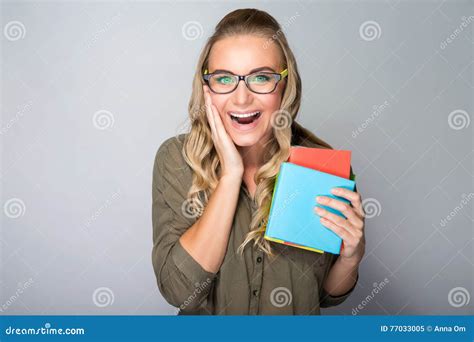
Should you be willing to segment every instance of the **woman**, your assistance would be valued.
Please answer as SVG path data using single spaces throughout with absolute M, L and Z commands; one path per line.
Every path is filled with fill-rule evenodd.
M 333 193 L 349 200 L 352 205 L 322 196 L 321 203 L 341 211 L 347 220 L 322 209 L 315 210 L 324 225 L 342 238 L 344 247 L 340 255 L 322 254 L 267 241 L 263 237 L 275 180 L 280 164 L 288 159 L 291 145 L 332 148 L 295 122 L 301 99 L 301 83 L 294 56 L 278 23 L 268 13 L 254 9 L 241 9 L 230 13 L 221 20 L 202 51 L 197 67 L 189 109 L 192 125 L 189 133 L 166 140 L 157 151 L 153 175 L 153 265 L 160 292 L 170 304 L 180 308 L 179 314 L 282 314 L 320 314 L 320 307 L 329 307 L 343 302 L 354 289 L 358 278 L 358 266 L 364 254 L 364 215 L 359 194 L 345 189 Z

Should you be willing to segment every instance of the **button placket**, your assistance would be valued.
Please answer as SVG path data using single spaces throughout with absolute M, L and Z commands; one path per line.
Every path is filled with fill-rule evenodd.
M 264 259 L 262 251 L 259 250 L 254 253 L 256 253 L 254 269 L 254 275 L 253 280 L 251 286 L 251 291 L 250 310 L 251 314 L 258 314 L 260 294 L 260 290 L 262 286 L 263 274 L 263 263 Z

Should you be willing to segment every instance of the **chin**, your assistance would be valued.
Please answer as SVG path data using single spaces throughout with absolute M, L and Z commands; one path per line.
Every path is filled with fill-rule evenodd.
M 250 134 L 245 134 L 235 133 L 230 135 L 233 141 L 236 146 L 244 147 L 248 147 L 252 146 L 256 144 L 263 138 L 263 134 L 254 133 Z

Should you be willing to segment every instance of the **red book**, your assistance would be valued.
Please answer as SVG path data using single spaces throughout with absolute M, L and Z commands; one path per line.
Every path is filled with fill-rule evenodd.
M 318 148 L 314 148 L 299 146 L 292 146 L 290 149 L 290 155 L 288 162 L 340 177 L 350 179 L 351 155 L 351 150 L 337 150 Z

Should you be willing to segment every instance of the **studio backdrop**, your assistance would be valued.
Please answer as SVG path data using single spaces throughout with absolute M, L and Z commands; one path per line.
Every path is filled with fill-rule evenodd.
M 189 129 L 187 108 L 193 76 L 200 51 L 219 20 L 234 9 L 252 7 L 267 11 L 279 21 L 296 56 L 303 84 L 302 106 L 296 120 L 335 148 L 352 150 L 352 164 L 366 213 L 366 253 L 360 267 L 360 276 L 356 289 L 344 304 L 321 311 L 326 315 L 362 315 L 469 314 L 473 289 L 473 109 L 473 43 L 474 9 L 471 1 L 387 1 L 159 2 L 103 1 L 1 1 L 1 18 L 1 258 L 0 309 L 2 315 L 87 314 L 173 315 L 177 311 L 160 296 L 152 266 L 151 182 L 155 153 L 164 140 Z

